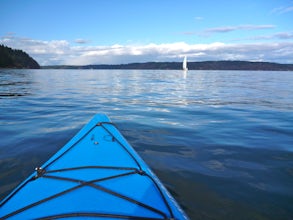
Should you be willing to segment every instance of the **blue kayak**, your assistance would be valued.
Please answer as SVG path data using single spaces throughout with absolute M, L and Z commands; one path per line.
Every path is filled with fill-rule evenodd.
M 60 219 L 64 218 L 79 219 L 146 219 L 189 219 L 184 213 L 163 185 L 146 164 L 124 138 L 107 116 L 103 114 L 98 114 L 73 137 L 73 138 L 41 167 L 36 168 L 35 172 L 22 183 L 0 203 L 0 219 Z

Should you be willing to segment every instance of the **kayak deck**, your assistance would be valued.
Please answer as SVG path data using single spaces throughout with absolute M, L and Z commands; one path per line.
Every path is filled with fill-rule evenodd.
M 34 173 L 20 185 L 0 203 L 0 219 L 42 219 L 81 218 L 134 219 L 188 219 L 162 184 L 145 163 L 123 137 L 106 115 L 102 114 L 97 114 L 89 123 L 62 148 L 42 166 L 36 169 Z

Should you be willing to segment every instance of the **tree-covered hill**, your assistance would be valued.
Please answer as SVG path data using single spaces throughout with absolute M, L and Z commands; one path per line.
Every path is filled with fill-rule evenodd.
M 0 45 L 0 68 L 12 68 L 31 69 L 39 69 L 40 67 L 38 63 L 26 53 L 24 51 L 10 48 L 6 46 L 2 45 Z

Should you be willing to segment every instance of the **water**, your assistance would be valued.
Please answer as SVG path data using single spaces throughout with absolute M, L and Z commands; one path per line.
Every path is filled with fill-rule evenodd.
M 6 195 L 32 172 L 34 168 L 41 165 L 61 147 L 85 124 L 97 113 L 105 113 L 109 116 L 126 138 L 152 168 L 192 219 L 293 219 L 293 72 L 203 71 L 189 71 L 186 75 L 182 71 L 130 70 L 0 70 L 0 196 Z

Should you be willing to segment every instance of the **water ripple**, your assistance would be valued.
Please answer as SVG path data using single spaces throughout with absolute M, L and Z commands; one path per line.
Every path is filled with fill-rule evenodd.
M 107 113 L 112 120 L 127 139 L 143 158 L 158 174 L 160 178 L 176 196 L 178 200 L 186 209 L 192 220 L 204 216 L 204 219 L 227 219 L 232 216 L 248 219 L 290 219 L 293 215 L 292 207 L 293 163 L 293 76 L 292 72 L 208 71 L 189 71 L 185 76 L 181 71 L 133 70 L 6 70 L 0 69 L 0 196 L 6 194 L 17 184 L 33 171 L 34 167 L 39 166 L 62 146 L 96 113 Z

